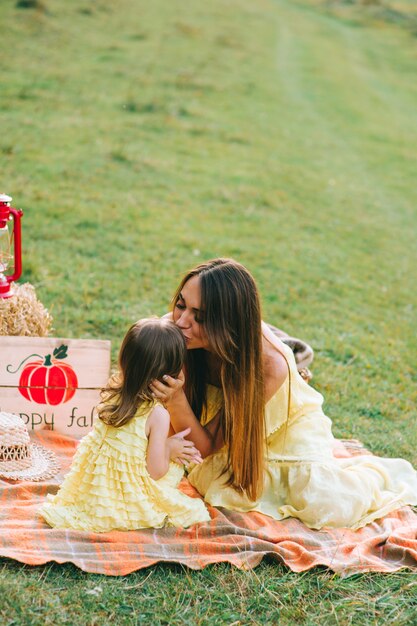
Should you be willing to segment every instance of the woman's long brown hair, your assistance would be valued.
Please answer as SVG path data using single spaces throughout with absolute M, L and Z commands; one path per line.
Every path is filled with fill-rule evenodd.
M 186 282 L 195 275 L 200 276 L 201 302 L 200 306 L 204 316 L 203 326 L 211 351 L 221 360 L 220 375 L 224 399 L 224 407 L 221 417 L 221 427 L 228 455 L 226 471 L 230 474 L 228 482 L 236 491 L 245 492 L 250 500 L 256 501 L 261 494 L 264 485 L 265 407 L 262 348 L 261 313 L 259 297 L 254 279 L 246 268 L 232 259 L 219 258 L 197 266 L 184 277 L 173 299 L 174 307 Z M 208 373 L 204 350 L 187 350 L 186 363 L 186 393 L 196 416 L 200 419 L 206 405 L 206 389 Z
M 180 330 L 170 320 L 154 318 L 141 319 L 130 327 L 124 339 L 119 354 L 119 372 L 111 378 L 108 384 L 102 391 L 102 398 L 103 402 L 98 408 L 99 417 L 104 423 L 116 427 L 120 427 L 129 422 L 135 415 L 141 404 L 154 401 L 149 388 L 149 384 L 152 380 L 161 378 L 165 373 L 176 377 L 182 369 L 186 351 L 185 340 Z

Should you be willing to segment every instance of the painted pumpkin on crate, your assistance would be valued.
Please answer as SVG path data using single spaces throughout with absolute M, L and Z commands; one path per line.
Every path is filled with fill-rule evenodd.
M 34 356 L 40 357 L 40 360 L 32 361 L 28 362 L 24 367 L 20 376 L 19 383 L 19 391 L 24 398 L 35 403 L 55 406 L 67 402 L 73 397 L 78 386 L 78 380 L 74 369 L 67 363 L 62 362 L 67 356 L 67 346 L 62 345 L 54 350 L 52 355 L 49 354 L 44 357 L 36 354 L 30 355 L 26 360 Z M 18 371 L 25 361 L 23 361 L 15 371 Z

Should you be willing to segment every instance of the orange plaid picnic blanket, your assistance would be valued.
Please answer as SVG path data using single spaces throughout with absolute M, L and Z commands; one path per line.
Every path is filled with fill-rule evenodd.
M 200 569 L 212 563 L 228 562 L 240 568 L 255 568 L 267 554 L 284 563 L 293 571 L 301 572 L 319 565 L 327 567 L 343 576 L 361 572 L 392 572 L 404 567 L 417 570 L 417 515 L 407 506 L 359 530 L 341 529 L 316 531 L 308 528 L 295 518 L 278 521 L 256 512 L 244 514 L 210 507 L 211 521 L 186 529 L 169 528 L 154 530 L 102 533 L 52 529 L 36 514 L 47 493 L 56 493 L 61 480 L 68 469 L 78 441 L 48 430 L 33 434 L 33 440 L 54 451 L 60 459 L 61 471 L 59 475 L 42 483 L 0 480 L 0 555 L 31 565 L 38 565 L 53 561 L 58 563 L 71 562 L 84 571 L 115 576 L 124 575 L 159 562 L 177 562 L 194 569 Z M 337 455 L 365 453 L 358 444 L 346 442 L 345 447 L 340 445 Z M 184 478 L 181 488 L 190 495 L 199 496 Z

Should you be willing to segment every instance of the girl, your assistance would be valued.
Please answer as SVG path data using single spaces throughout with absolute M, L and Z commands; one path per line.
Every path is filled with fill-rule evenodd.
M 165 524 L 184 527 L 211 519 L 202 500 L 185 496 L 177 487 L 185 469 L 178 463 L 201 462 L 201 457 L 192 442 L 184 439 L 189 428 L 169 438 L 170 420 L 168 411 L 152 397 L 149 387 L 151 380 L 160 378 L 167 373 L 178 376 L 183 364 L 186 349 L 182 333 L 171 321 L 162 319 L 144 319 L 133 325 L 129 330 L 122 344 L 119 356 L 119 374 L 111 378 L 103 393 L 103 402 L 98 408 L 98 418 L 92 430 L 80 443 L 70 470 L 58 492 L 41 507 L 40 513 L 51 526 L 99 532 L 161 527 Z
M 400 459 L 384 459 L 369 455 L 340 459 L 333 456 L 334 442 L 330 420 L 322 411 L 323 397 L 303 380 L 298 373 L 292 350 L 278 339 L 261 319 L 259 296 L 254 279 L 245 267 L 233 260 L 220 258 L 201 264 L 186 274 L 174 296 L 172 318 L 183 333 L 188 348 L 184 375 L 153 381 L 151 388 L 155 397 L 166 403 L 174 430 L 191 429 L 190 436 L 205 459 L 192 469 L 188 477 L 209 504 L 239 511 L 258 511 L 279 520 L 289 516 L 297 517 L 312 528 L 319 529 L 326 526 L 358 528 L 406 504 L 417 505 L 417 473 L 407 461 Z

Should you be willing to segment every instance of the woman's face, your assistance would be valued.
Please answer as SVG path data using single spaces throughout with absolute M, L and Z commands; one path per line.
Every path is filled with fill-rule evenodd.
M 209 346 L 206 335 L 204 331 L 204 311 L 201 310 L 201 299 L 200 276 L 194 276 L 187 281 L 183 287 L 173 311 L 173 320 L 183 333 L 186 341 L 187 349 L 193 349 L 202 348 L 208 350 Z

